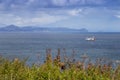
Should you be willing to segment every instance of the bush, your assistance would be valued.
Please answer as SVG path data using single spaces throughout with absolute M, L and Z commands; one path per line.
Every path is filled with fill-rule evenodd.
M 85 65 L 84 59 L 82 63 L 82 61 L 71 62 L 71 60 L 67 60 L 63 62 L 61 61 L 60 54 L 60 50 L 57 51 L 59 51 L 58 54 L 54 60 L 52 60 L 51 55 L 49 50 L 46 57 L 46 62 L 40 65 L 36 65 L 34 64 L 31 66 L 26 65 L 26 60 L 20 60 L 17 58 L 11 61 L 4 58 L 0 57 L 0 80 L 120 80 L 120 65 L 116 65 L 118 66 L 115 68 L 111 67 L 111 65 L 107 64 L 101 64 L 96 61 L 94 64 L 90 62 Z

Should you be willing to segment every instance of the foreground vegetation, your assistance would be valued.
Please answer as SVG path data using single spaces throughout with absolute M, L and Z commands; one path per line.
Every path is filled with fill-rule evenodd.
M 74 59 L 70 58 L 68 59 L 65 55 L 63 61 L 61 61 L 60 50 L 59 48 L 55 59 L 52 59 L 51 55 L 51 51 L 52 50 L 48 49 L 46 51 L 46 59 L 44 63 L 39 65 L 37 64 L 33 64 L 32 66 L 28 66 L 25 62 L 27 61 L 25 60 L 20 60 L 17 58 L 11 61 L 12 60 L 8 60 L 2 57 L 0 57 L 0 80 L 120 80 L 120 66 L 118 63 L 117 66 L 113 68 L 112 65 L 112 63 L 101 64 L 101 59 L 95 61 L 97 62 L 93 64 L 93 63 L 89 61 L 86 63 L 85 61 L 87 57 L 85 55 L 82 59 L 82 61 L 75 61 Z

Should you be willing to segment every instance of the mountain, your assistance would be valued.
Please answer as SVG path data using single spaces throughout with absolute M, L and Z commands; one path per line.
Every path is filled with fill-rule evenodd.
M 9 25 L 1 28 L 0 27 L 0 32 L 42 32 L 40 31 L 45 32 L 52 32 L 50 31 L 55 32 L 88 32 L 88 30 L 84 28 L 80 29 L 73 29 L 69 28 L 57 27 L 52 28 L 54 27 L 49 28 L 51 27 L 47 28 L 49 27 L 38 27 L 32 26 L 24 27 L 20 27 L 13 25 Z
M 7 32 L 12 31 L 20 31 L 20 28 L 17 26 L 14 25 L 10 25 L 5 27 L 0 28 L 0 31 L 9 31 Z

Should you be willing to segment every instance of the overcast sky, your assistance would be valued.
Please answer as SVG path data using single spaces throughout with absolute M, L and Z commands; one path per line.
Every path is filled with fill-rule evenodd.
M 78 28 L 76 29 L 82 28 L 86 28 L 90 31 L 115 31 L 120 32 L 120 0 L 0 0 L 0 25 L 1 27 L 7 25 L 13 24 L 19 26 L 33 26 L 52 27 L 61 27 Z

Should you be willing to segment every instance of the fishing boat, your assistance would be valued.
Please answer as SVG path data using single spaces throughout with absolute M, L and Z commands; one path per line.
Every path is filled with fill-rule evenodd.
M 88 37 L 84 40 L 89 41 L 94 41 L 95 39 L 95 37 L 93 35 L 92 37 Z

